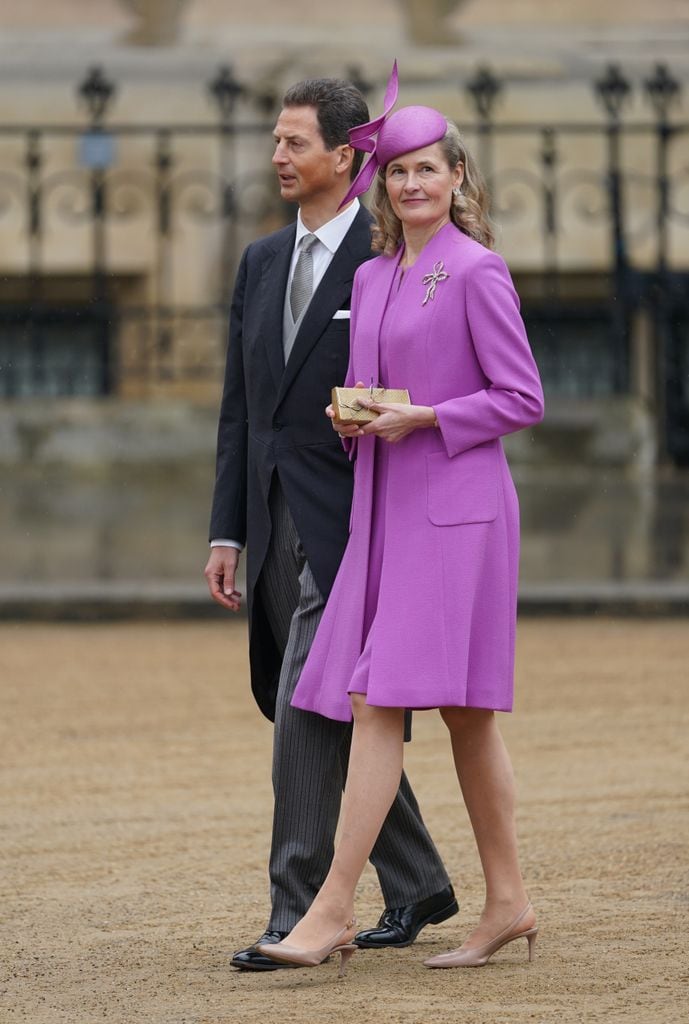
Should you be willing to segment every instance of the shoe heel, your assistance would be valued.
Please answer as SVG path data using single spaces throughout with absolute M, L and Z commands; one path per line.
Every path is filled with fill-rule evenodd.
M 338 950 L 340 954 L 340 963 L 338 977 L 345 978 L 347 965 L 354 953 L 359 948 L 353 944 L 342 947 Z
M 459 908 L 457 902 L 453 901 L 450 905 L 437 912 L 428 919 L 426 923 L 431 924 L 438 924 L 443 922 L 458 913 Z
M 539 929 L 535 928 L 525 933 L 528 944 L 528 958 L 529 962 L 532 962 L 534 958 L 534 950 Z

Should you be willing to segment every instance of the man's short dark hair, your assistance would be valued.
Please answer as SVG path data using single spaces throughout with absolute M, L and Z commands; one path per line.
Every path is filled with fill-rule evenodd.
M 284 96 L 283 103 L 284 107 L 311 106 L 316 109 L 319 129 L 326 149 L 331 150 L 340 145 L 348 144 L 348 129 L 369 121 L 369 111 L 364 97 L 355 86 L 344 80 L 329 78 L 304 80 L 290 87 Z M 352 179 L 361 166 L 365 154 L 361 151 L 355 150 L 351 170 Z

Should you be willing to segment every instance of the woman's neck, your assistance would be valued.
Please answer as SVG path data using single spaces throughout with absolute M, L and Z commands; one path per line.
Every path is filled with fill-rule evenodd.
M 441 221 L 435 224 L 421 228 L 413 229 L 408 228 L 403 225 L 404 253 L 401 262 L 401 267 L 406 268 L 412 266 L 424 248 L 434 235 L 450 222 L 449 215 Z

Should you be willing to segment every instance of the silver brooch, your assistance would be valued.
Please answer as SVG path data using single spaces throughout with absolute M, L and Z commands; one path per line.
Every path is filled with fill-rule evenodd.
M 422 283 L 428 287 L 421 306 L 425 306 L 428 301 L 434 298 L 436 287 L 438 283 L 449 278 L 450 275 L 444 271 L 444 265 L 441 259 L 434 264 L 432 273 L 426 274 L 422 279 Z

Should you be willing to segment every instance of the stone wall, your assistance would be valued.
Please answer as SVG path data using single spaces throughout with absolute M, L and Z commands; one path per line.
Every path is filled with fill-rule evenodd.
M 249 5 L 220 0 L 26 0 L 3 7 L 0 17 L 0 123 L 6 125 L 57 124 L 81 127 L 87 122 L 74 92 L 88 67 L 100 63 L 119 86 L 109 119 L 120 124 L 218 124 L 206 84 L 221 63 L 231 63 L 238 78 L 259 94 L 280 94 L 289 83 L 309 75 L 350 75 L 353 65 L 374 88 L 369 102 L 377 111 L 393 55 L 399 58 L 402 84 L 400 101 L 437 105 L 464 125 L 474 117 L 464 86 L 480 64 L 489 64 L 505 84 L 495 110 L 497 122 L 605 122 L 590 85 L 609 61 L 621 64 L 635 86 L 624 116 L 626 123 L 649 119 L 641 85 L 655 62 L 665 62 L 685 85 L 689 77 L 689 19 L 685 3 L 579 0 L 468 0 L 464 3 L 351 0 L 345 5 L 257 0 Z M 184 398 L 174 386 L 124 390 L 122 399 L 4 403 L 0 409 L 1 528 L 4 542 L 0 582 L 146 579 L 197 580 L 206 556 L 206 524 L 212 483 L 218 380 Z M 524 513 L 523 578 L 532 584 L 560 580 L 689 577 L 686 482 L 653 474 L 655 435 L 649 388 L 637 374 L 632 396 L 616 400 L 552 402 L 543 428 L 508 440 Z M 175 234 L 173 298 L 201 302 L 214 292 L 222 257 L 222 241 L 214 230 L 187 227 Z M 122 294 L 146 301 L 158 286 L 152 275 L 152 220 L 114 225 L 108 234 L 108 258 Z M 88 274 L 91 243 L 87 232 L 66 231 L 49 218 L 43 234 L 45 269 L 60 289 Z M 499 245 L 514 270 L 526 275 L 543 267 L 543 254 L 537 214 L 502 218 Z M 29 260 L 22 204 L 0 203 L 0 283 L 5 289 L 28 272 Z M 566 268 L 597 274 L 610 263 L 607 236 L 594 219 L 585 227 L 573 218 L 564 222 Z M 655 198 L 635 183 L 628 197 L 635 215 L 634 256 L 641 266 L 653 263 L 653 240 L 644 227 Z M 506 166 L 532 167 L 540 141 L 534 137 L 502 143 L 495 157 Z M 239 171 L 250 176 L 270 164 L 269 128 L 238 153 Z M 151 146 L 131 140 L 119 148 L 120 171 L 138 173 L 151 167 Z M 601 141 L 583 137 L 570 143 L 584 173 L 598 174 L 602 165 Z M 74 147 L 64 139 L 51 142 L 49 170 L 56 175 L 75 165 Z M 1 170 L 15 172 L 25 168 L 25 144 L 0 139 Z M 244 219 L 236 239 L 238 247 L 273 224 L 260 203 L 253 218 Z M 179 144 L 180 165 L 210 167 L 211 153 Z M 671 240 L 672 265 L 689 266 L 688 235 L 675 232 Z M 648 148 L 626 153 L 640 176 L 652 170 Z M 242 99 L 236 115 L 242 124 L 263 116 L 253 100 Z M 634 357 L 640 365 L 651 358 L 641 343 Z M 686 157 L 673 154 L 676 169 Z

